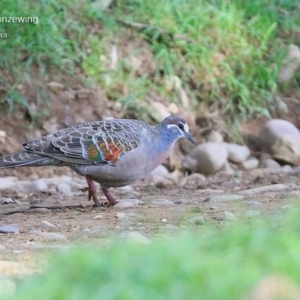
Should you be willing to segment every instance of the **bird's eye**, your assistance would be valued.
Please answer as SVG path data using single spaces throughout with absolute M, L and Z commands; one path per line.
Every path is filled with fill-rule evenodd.
M 179 125 L 178 123 L 178 127 L 182 130 L 184 130 L 184 126 L 181 122 Z

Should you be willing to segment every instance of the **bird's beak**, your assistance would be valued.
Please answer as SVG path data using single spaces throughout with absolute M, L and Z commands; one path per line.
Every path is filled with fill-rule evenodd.
M 190 133 L 186 132 L 185 133 L 185 137 L 191 141 L 193 143 L 195 143 L 195 141 L 193 137 L 192 137 Z

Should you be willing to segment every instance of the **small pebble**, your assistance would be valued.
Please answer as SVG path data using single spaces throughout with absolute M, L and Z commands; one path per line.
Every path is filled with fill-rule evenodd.
M 165 218 L 164 218 L 160 220 L 162 221 L 160 222 L 166 223 L 169 221 Z
M 99 215 L 94 216 L 93 219 L 103 219 L 103 215 L 99 214 Z

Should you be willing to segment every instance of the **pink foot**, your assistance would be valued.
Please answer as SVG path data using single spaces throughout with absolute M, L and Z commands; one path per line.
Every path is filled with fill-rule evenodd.
M 113 205 L 117 204 L 117 202 L 112 195 L 108 189 L 104 188 L 102 188 L 102 191 L 108 200 L 109 204 L 107 205 L 111 206 L 115 206 Z
M 79 190 L 83 192 L 88 191 L 88 198 L 90 201 L 92 197 L 96 206 L 101 206 L 100 199 L 97 193 L 97 191 L 94 183 L 91 177 L 92 176 L 86 175 L 86 179 L 88 186 L 89 187 L 81 189 Z

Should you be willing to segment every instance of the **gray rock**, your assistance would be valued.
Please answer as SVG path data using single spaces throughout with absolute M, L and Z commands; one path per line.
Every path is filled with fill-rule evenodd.
M 155 169 L 152 172 L 146 176 L 145 181 L 146 184 L 154 184 L 154 185 L 165 180 L 169 173 L 168 169 L 162 165 L 160 165 Z
M 218 195 L 209 197 L 206 201 L 213 202 L 213 203 L 222 202 L 233 201 L 242 200 L 244 197 L 240 195 L 229 194 L 227 195 Z
M 0 232 L 3 233 L 19 233 L 19 228 L 13 226 L 7 225 L 2 226 L 0 228 Z
M 15 204 L 15 200 L 14 200 L 10 198 L 5 198 L 3 199 L 3 203 L 4 205 L 9 204 Z
M 117 188 L 116 190 L 121 194 L 123 195 L 134 192 L 134 188 L 133 190 L 132 186 L 128 185 L 126 186 Z
M 204 225 L 205 223 L 204 217 L 201 215 L 197 216 L 196 216 L 188 220 L 189 223 L 196 225 Z
M 34 192 L 47 191 L 48 187 L 44 179 L 40 179 L 29 183 L 26 187 L 26 188 L 28 192 Z
M 225 220 L 229 221 L 233 221 L 236 220 L 236 216 L 232 213 L 227 211 L 224 212 Z
M 45 227 L 43 228 L 50 227 L 50 228 L 53 227 L 51 228 L 56 227 L 56 226 L 51 223 L 47 221 L 43 220 L 42 222 L 41 220 L 40 227 Z
M 214 143 L 203 143 L 194 148 L 189 155 L 186 156 L 183 161 L 183 170 L 190 171 L 200 173 L 206 175 L 210 175 L 214 174 L 222 169 L 227 162 L 227 158 L 228 154 L 226 148 L 222 144 Z
M 261 206 L 263 205 L 259 202 L 255 201 L 250 201 L 246 200 L 243 202 L 247 205 L 254 206 Z
M 186 188 L 187 189 L 195 189 L 200 186 L 202 186 L 206 184 L 206 178 L 204 175 L 197 173 L 195 173 L 190 175 L 186 177 L 185 177 L 182 183 L 182 187 Z
M 235 163 L 240 163 L 246 160 L 250 155 L 250 149 L 245 145 L 240 145 L 232 143 L 223 143 L 222 145 L 225 147 L 228 153 L 228 160 Z
M 152 243 L 152 241 L 144 235 L 136 231 L 131 231 L 126 234 L 126 240 L 131 243 L 140 244 L 142 244 L 147 245 Z
M 154 199 L 156 200 L 152 200 L 151 203 L 151 204 L 156 205 L 173 205 L 175 204 L 171 201 L 167 199 Z
M 292 44 L 289 46 L 289 50 L 287 55 L 282 64 L 278 77 L 278 81 L 282 83 L 286 83 L 290 81 L 299 67 L 300 65 L 300 48 L 296 45 Z
M 48 238 L 46 239 L 55 240 L 65 240 L 66 238 L 65 236 L 59 233 L 49 232 L 35 231 L 34 233 L 41 236 Z
M 290 165 L 285 165 L 281 167 L 281 172 L 286 174 L 290 174 L 294 173 L 294 170 L 292 166 Z
M 263 186 L 261 187 L 245 190 L 241 192 L 239 192 L 243 195 L 250 195 L 259 194 L 267 192 L 272 192 L 277 191 L 275 192 L 282 191 L 289 189 L 290 188 L 286 185 L 282 184 L 275 184 L 273 185 Z
M 7 177 L 0 177 L 0 190 L 7 189 L 11 189 L 11 188 L 15 189 L 16 185 L 17 179 L 16 177 L 9 176 Z
M 259 135 L 259 142 L 262 148 L 264 148 L 269 151 L 272 145 L 280 138 L 285 135 L 290 135 L 296 137 L 300 137 L 300 133 L 298 129 L 290 122 L 284 120 L 278 119 L 274 119 L 265 123 Z
M 218 143 L 222 143 L 224 142 L 223 137 L 218 131 L 213 130 L 208 134 L 207 138 L 207 142 Z
M 255 158 L 250 158 L 246 160 L 241 163 L 241 167 L 245 170 L 254 169 L 258 167 L 259 165 L 259 160 Z
M 130 208 L 136 206 L 140 204 L 143 204 L 143 202 L 137 199 L 124 199 L 120 200 L 117 204 L 112 207 L 115 209 L 123 209 Z
M 117 212 L 116 214 L 116 218 L 120 220 L 125 218 L 127 216 L 122 212 Z
M 67 183 L 61 182 L 63 183 L 59 183 L 57 186 L 58 193 L 59 191 L 62 194 L 67 195 L 71 193 L 72 192 L 71 190 L 71 186 Z
M 269 158 L 262 160 L 260 164 L 260 168 L 274 170 L 280 170 L 281 168 L 280 164 L 274 160 Z
M 189 203 L 189 201 L 185 199 L 177 199 L 179 200 L 176 200 L 175 199 L 174 204 L 180 205 L 184 205 Z
M 300 165 L 300 136 L 288 135 L 283 135 L 282 137 L 278 138 L 271 148 L 271 153 L 274 158 L 284 162 L 288 164 L 295 165 Z
M 245 215 L 247 216 L 245 217 L 254 217 L 260 215 L 260 212 L 255 210 L 248 210 Z

